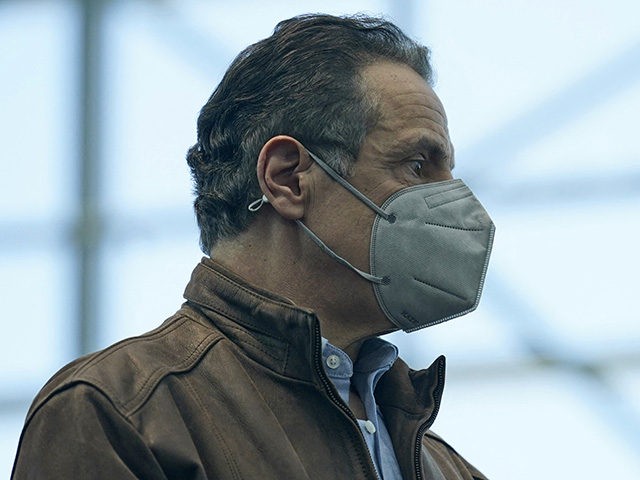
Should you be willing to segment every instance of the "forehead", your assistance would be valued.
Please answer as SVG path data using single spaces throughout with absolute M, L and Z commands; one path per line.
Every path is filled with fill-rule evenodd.
M 414 150 L 420 147 L 439 151 L 452 165 L 453 161 L 453 151 L 449 135 L 446 115 L 442 104 L 430 85 L 416 72 L 408 66 L 396 63 L 382 62 L 365 67 L 361 72 L 364 87 L 376 104 L 378 113 L 377 122 L 368 133 L 363 148 L 373 149 L 377 155 L 403 154 L 405 150 Z
M 421 116 L 430 113 L 446 125 L 446 117 L 443 105 L 427 81 L 407 65 L 390 62 L 381 62 L 365 66 L 361 71 L 361 75 L 366 91 L 371 95 L 378 105 L 382 117 L 389 116 L 400 109 L 409 113 L 413 112 Z

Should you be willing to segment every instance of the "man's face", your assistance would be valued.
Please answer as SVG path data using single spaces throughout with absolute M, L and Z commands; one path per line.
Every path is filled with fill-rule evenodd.
M 380 117 L 376 125 L 369 133 L 362 144 L 354 170 L 349 182 L 379 206 L 397 190 L 415 185 L 452 179 L 451 173 L 454 163 L 454 154 L 447 127 L 447 121 L 443 106 L 431 87 L 409 66 L 384 62 L 366 67 L 362 72 L 365 88 L 377 99 Z M 336 250 L 344 252 L 345 258 L 363 258 L 364 262 L 358 267 L 368 272 L 368 240 L 375 213 L 325 174 L 319 170 L 319 183 L 313 203 L 326 209 L 331 219 L 324 218 L 321 224 L 330 229 L 323 238 L 337 237 Z M 349 246 L 340 247 L 341 240 L 347 240 L 351 247 L 358 250 L 355 257 L 349 250 Z M 348 241 L 354 234 L 367 240 L 363 243 L 357 239 L 353 242 Z M 318 230 L 322 233 L 322 225 L 318 225 Z
M 444 109 L 438 98 L 425 80 L 409 67 L 393 63 L 378 63 L 365 68 L 362 72 L 365 87 L 378 102 L 380 119 L 363 141 L 352 176 L 348 179 L 351 184 L 378 205 L 382 205 L 385 200 L 395 192 L 415 185 L 452 179 L 451 170 L 453 166 L 453 148 L 449 137 Z M 369 243 L 375 213 L 345 189 L 332 180 L 324 172 L 318 171 L 311 201 L 313 215 L 305 219 L 308 226 L 322 238 L 340 255 L 362 270 L 369 271 Z M 371 301 L 375 302 L 371 286 L 365 281 L 345 273 L 345 282 L 355 289 L 353 295 L 359 295 L 366 290 L 371 292 Z
M 368 67 L 363 71 L 364 83 L 378 100 L 380 116 L 378 123 L 366 137 L 361 148 L 351 182 L 376 203 L 380 204 L 398 190 L 414 185 L 451 179 L 454 158 L 453 149 L 449 136 L 446 116 L 442 104 L 430 86 L 414 71 L 407 66 L 389 63 L 380 63 Z

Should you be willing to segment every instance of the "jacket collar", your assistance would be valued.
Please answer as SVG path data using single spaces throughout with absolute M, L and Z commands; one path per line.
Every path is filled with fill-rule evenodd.
M 252 285 L 210 258 L 205 257 L 196 267 L 183 295 L 192 306 L 198 309 L 219 329 L 251 358 L 280 374 L 305 381 L 315 381 L 314 356 L 320 356 L 321 342 L 319 321 L 312 311 L 297 306 L 287 299 Z
M 195 269 L 184 294 L 190 305 L 201 311 L 210 321 L 249 356 L 267 367 L 283 375 L 305 381 L 318 382 L 321 354 L 321 337 L 319 321 L 313 311 L 297 306 L 287 299 L 248 283 L 210 258 L 205 257 Z M 438 410 L 444 384 L 445 359 L 441 356 L 427 369 L 419 371 L 411 370 L 401 359 L 397 360 L 389 371 L 381 378 L 375 393 L 385 418 L 401 416 L 411 420 L 416 430 L 420 424 L 432 423 Z M 401 437 L 409 432 L 395 432 Z
M 428 369 L 417 371 L 412 370 L 399 358 L 388 373 L 383 375 L 375 392 L 376 400 L 381 410 L 387 429 L 392 440 L 403 477 L 407 479 L 414 478 L 416 463 L 422 464 L 424 478 L 440 479 L 444 478 L 432 461 L 417 460 L 424 454 L 428 460 L 431 456 L 422 447 L 422 438 L 427 429 L 431 427 L 438 413 L 444 386 L 445 366 L 445 356 L 439 356 Z

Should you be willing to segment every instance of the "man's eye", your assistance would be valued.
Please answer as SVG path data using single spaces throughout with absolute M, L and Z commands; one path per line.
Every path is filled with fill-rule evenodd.
M 415 175 L 419 176 L 421 175 L 424 164 L 424 160 L 412 160 L 410 163 L 410 167 L 412 171 Z

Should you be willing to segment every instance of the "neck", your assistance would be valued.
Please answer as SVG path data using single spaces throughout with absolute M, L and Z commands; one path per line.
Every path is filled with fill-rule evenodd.
M 220 241 L 212 253 L 215 260 L 250 283 L 289 299 L 299 306 L 312 309 L 319 319 L 323 336 L 347 353 L 353 360 L 357 358 L 361 344 L 367 339 L 394 330 L 377 306 L 371 284 L 349 269 L 332 259 L 311 242 L 293 221 L 287 221 L 267 210 L 257 217 L 249 228 L 234 238 Z

